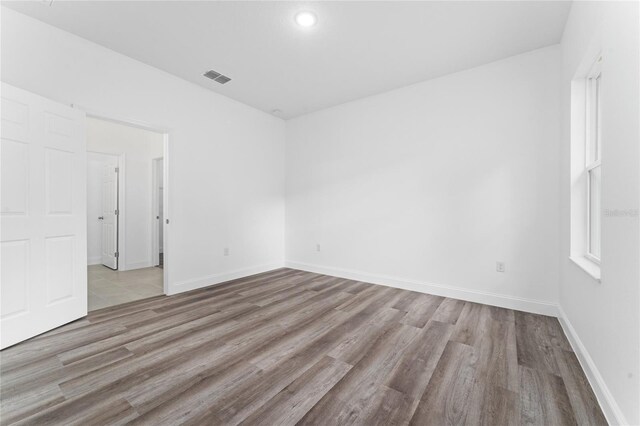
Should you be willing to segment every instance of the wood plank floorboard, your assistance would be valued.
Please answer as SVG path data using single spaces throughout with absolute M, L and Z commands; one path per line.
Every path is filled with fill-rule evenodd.
M 573 351 L 555 318 L 284 268 L 173 296 L 158 296 L 90 312 L 88 316 L 0 352 L 0 425 L 121 425 L 347 425 L 606 425 L 606 420 Z

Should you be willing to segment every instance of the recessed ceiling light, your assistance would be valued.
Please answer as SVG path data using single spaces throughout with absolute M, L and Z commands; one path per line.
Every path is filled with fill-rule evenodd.
M 303 27 L 310 27 L 314 26 L 317 22 L 317 16 L 313 12 L 307 11 L 303 11 L 295 14 L 295 20 L 297 24 Z

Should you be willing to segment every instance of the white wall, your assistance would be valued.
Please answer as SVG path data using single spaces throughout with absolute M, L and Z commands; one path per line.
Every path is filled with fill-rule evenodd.
M 564 314 L 563 324 L 570 335 L 610 423 L 640 424 L 640 230 L 638 214 L 640 191 L 640 133 L 638 96 L 640 92 L 639 31 L 640 14 L 637 2 L 574 2 L 562 40 L 562 142 L 560 146 L 561 168 L 561 199 L 560 304 Z M 603 215 L 602 240 L 601 284 L 568 259 L 570 248 L 570 103 L 571 99 L 570 84 L 586 55 L 595 50 L 602 50 L 602 207 L 604 212 L 618 210 L 622 215 Z
M 96 219 L 102 215 L 102 182 L 103 168 L 105 164 L 110 164 L 115 167 L 118 163 L 118 158 L 112 155 L 95 153 L 87 153 L 87 264 L 93 265 L 102 263 L 102 249 L 101 245 L 102 237 L 102 222 Z
M 2 7 L 2 81 L 58 101 L 69 103 L 104 114 L 154 125 L 169 129 L 170 200 L 166 216 L 171 220 L 170 233 L 165 239 L 169 294 L 276 267 L 283 264 L 284 188 L 284 124 L 282 120 L 197 86 L 80 38 Z M 230 257 L 223 256 L 224 247 L 230 247 Z
M 152 201 L 152 160 L 163 156 L 163 134 L 94 118 L 87 118 L 87 151 L 118 155 L 124 159 L 124 166 L 120 178 L 120 190 L 124 195 L 124 204 L 120 206 L 121 220 L 121 226 L 124 231 L 123 236 L 119 249 L 121 253 L 119 264 L 119 270 L 128 270 L 153 266 L 152 251 L 152 227 L 158 223 L 153 214 Z M 98 221 L 96 217 L 88 216 L 88 226 Z
M 558 282 L 558 215 L 559 48 L 555 46 L 346 104 L 287 121 L 287 187 L 286 232 L 287 262 L 292 266 L 389 283 L 462 298 L 555 314 Z M 506 262 L 506 273 L 496 273 L 497 260 Z

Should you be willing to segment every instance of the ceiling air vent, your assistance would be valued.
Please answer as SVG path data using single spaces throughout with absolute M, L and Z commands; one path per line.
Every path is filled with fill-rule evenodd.
M 215 81 L 221 84 L 225 84 L 231 80 L 229 77 L 222 75 L 215 79 Z
M 232 79 L 219 73 L 213 70 L 210 70 L 203 74 L 203 75 L 208 78 L 213 80 L 221 84 L 225 84 L 231 80 Z
M 210 70 L 203 74 L 204 76 L 213 80 L 214 80 L 218 77 L 222 75 L 221 74 L 212 70 Z

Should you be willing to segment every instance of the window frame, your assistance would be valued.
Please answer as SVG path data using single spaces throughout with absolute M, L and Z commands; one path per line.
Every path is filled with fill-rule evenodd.
M 600 257 L 593 254 L 592 245 L 592 190 L 592 172 L 602 166 L 601 153 L 602 149 L 601 138 L 601 79 L 602 73 L 601 69 L 602 57 L 599 55 L 585 78 L 585 161 L 584 170 L 586 181 L 586 240 L 584 257 L 594 263 L 600 266 L 601 258 L 601 238 L 599 250 L 600 252 Z M 602 198 L 602 186 L 600 180 L 599 191 L 600 197 L 600 203 Z M 600 234 L 601 236 L 602 215 L 600 213 L 599 222 Z
M 585 170 L 586 174 L 587 188 L 587 194 L 586 198 L 587 202 L 586 211 L 587 215 L 586 226 L 586 246 L 585 257 L 596 264 L 600 265 L 601 259 L 592 253 L 592 237 L 591 233 L 592 217 L 591 210 L 592 212 L 592 207 L 591 172 L 595 169 L 601 166 L 601 161 L 600 159 L 588 165 Z M 600 185 L 599 191 L 601 200 L 602 189 Z M 601 230 L 602 215 L 600 215 L 600 228 Z M 600 242 L 600 251 L 601 249 L 601 240 Z

